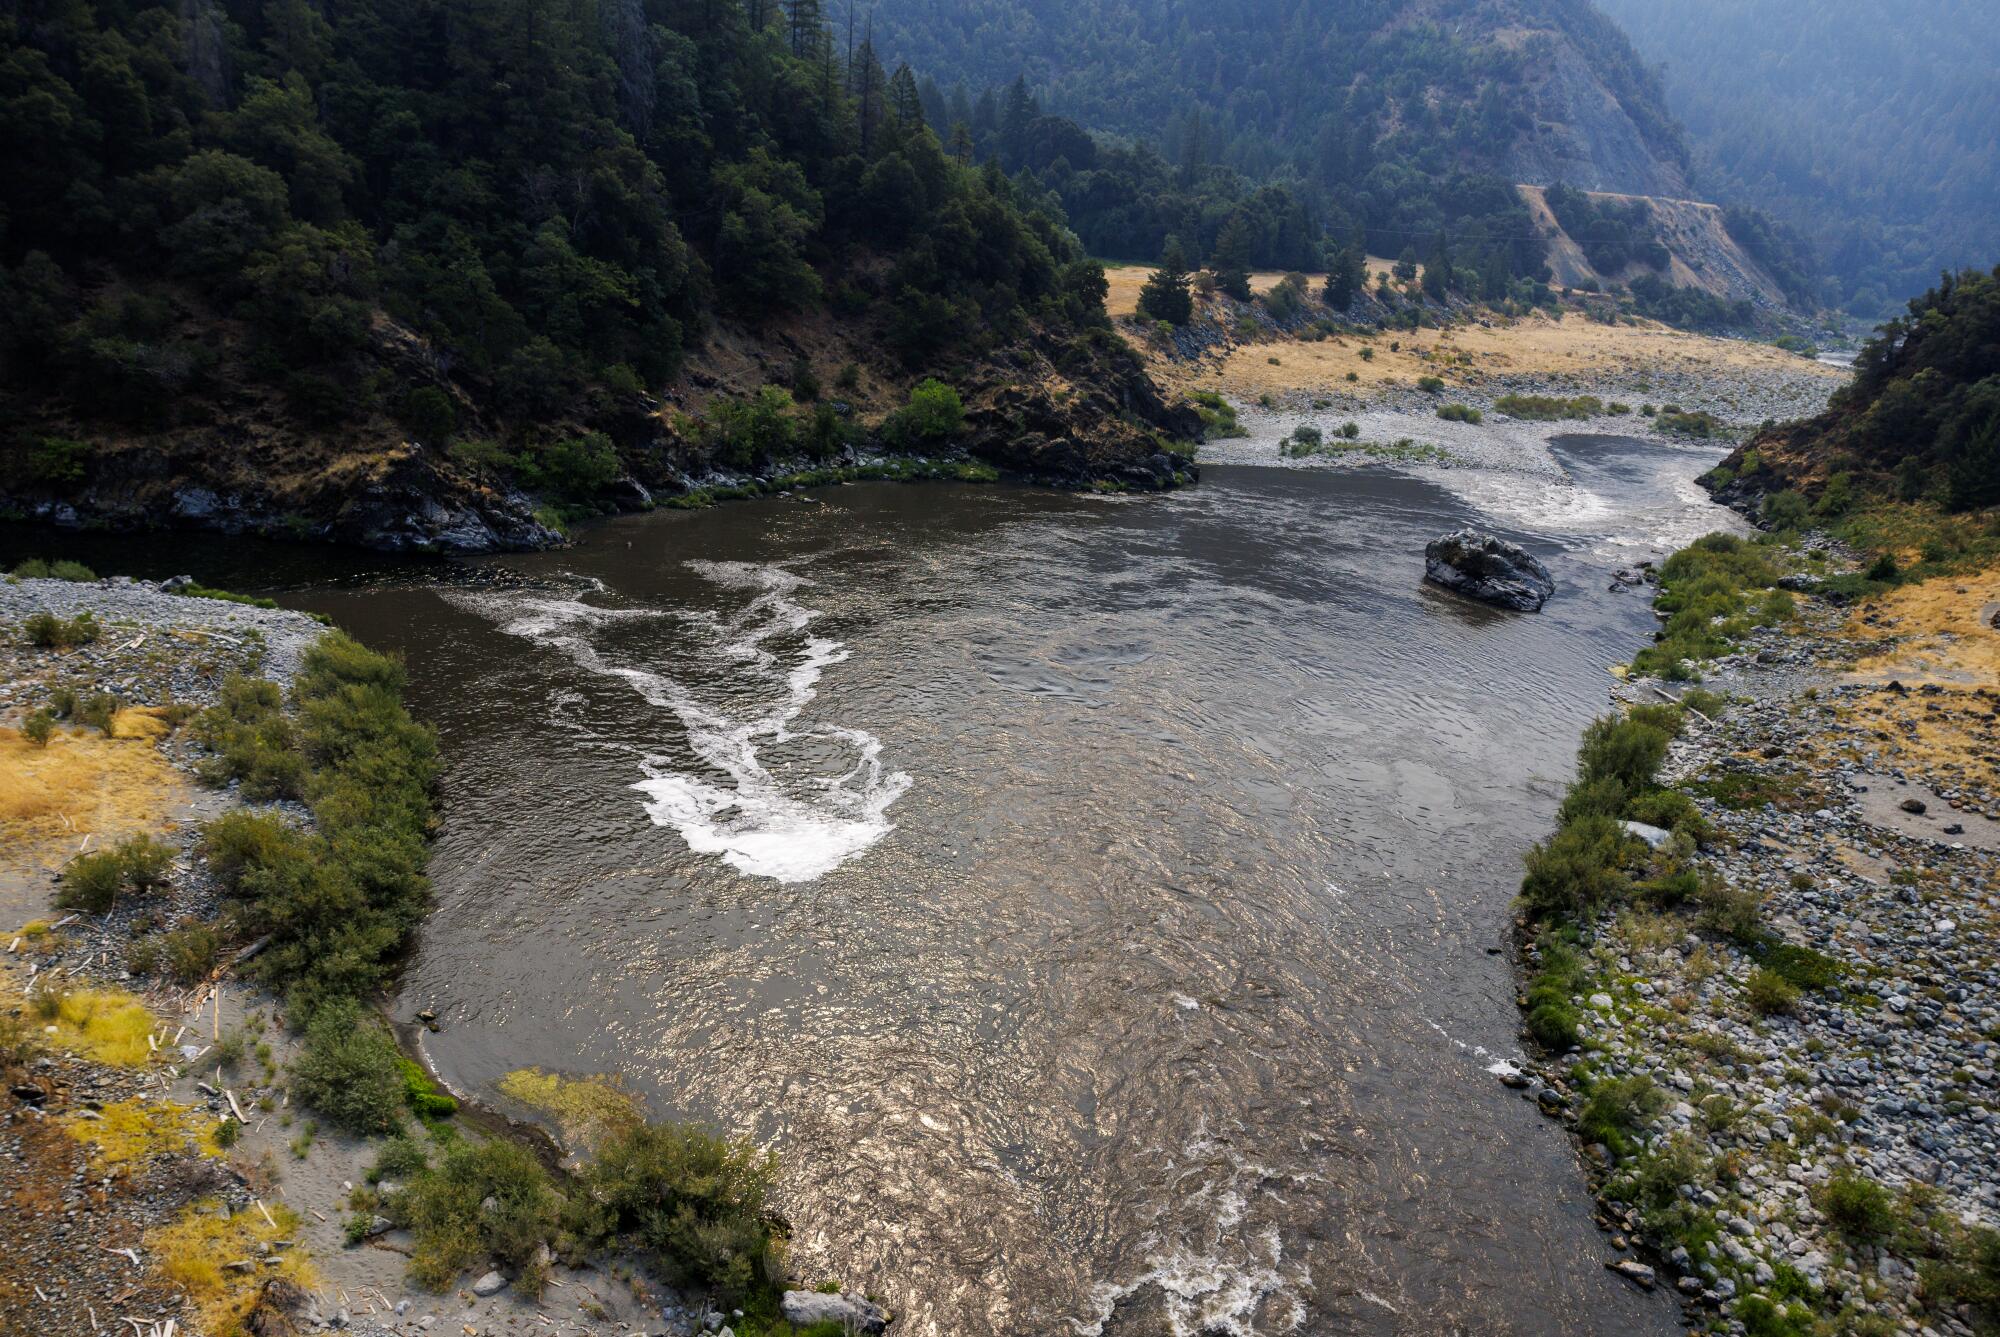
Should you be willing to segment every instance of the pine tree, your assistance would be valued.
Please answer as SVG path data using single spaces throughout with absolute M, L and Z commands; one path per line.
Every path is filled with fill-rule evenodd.
M 906 131 L 922 127 L 925 123 L 921 99 L 914 74 L 908 64 L 904 63 L 898 66 L 888 85 L 888 105 L 899 125 Z
M 963 166 L 970 162 L 974 154 L 974 145 L 970 128 L 963 119 L 953 121 L 949 135 L 949 149 L 954 160 Z
M 820 0 L 784 0 L 790 46 L 794 56 L 804 59 L 817 53 L 824 18 Z
M 1365 282 L 1365 260 L 1359 248 L 1350 245 L 1338 249 L 1330 257 L 1324 291 L 1326 303 L 1337 312 L 1344 311 L 1352 304 Z
M 1018 76 L 1007 91 L 1000 119 L 1000 143 L 1003 165 L 1012 170 L 1019 167 L 1027 155 L 1029 126 L 1039 114 L 1039 109 L 1028 90 L 1024 76 Z
M 1229 216 L 1219 233 L 1210 266 L 1216 277 L 1217 287 L 1225 293 L 1240 300 L 1247 300 L 1251 297 L 1250 276 L 1252 238 L 1243 211 L 1239 210 Z
M 1186 257 L 1178 238 L 1170 235 L 1166 242 L 1159 267 L 1142 287 L 1138 302 L 1139 310 L 1151 318 L 1177 326 L 1184 325 L 1193 317 L 1193 301 Z
M 1446 234 L 1440 229 L 1434 241 L 1426 261 L 1423 285 L 1425 293 L 1435 300 L 1442 300 L 1449 296 L 1454 287 L 1454 267 Z

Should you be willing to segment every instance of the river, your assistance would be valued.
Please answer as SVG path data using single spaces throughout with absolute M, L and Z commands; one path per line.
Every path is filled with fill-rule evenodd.
M 398 1007 L 440 1014 L 429 1055 L 453 1086 L 486 1097 L 512 1068 L 618 1075 L 657 1116 L 708 1120 L 777 1150 L 797 1272 L 880 1293 L 909 1334 L 1670 1333 L 1675 1308 L 1614 1278 L 1567 1138 L 1488 1071 L 1519 1044 L 1507 931 L 1522 851 L 1549 826 L 1582 726 L 1606 707 L 1606 676 L 1655 626 L 1644 593 L 1609 590 L 1613 569 L 1731 522 L 1689 483 L 1715 456 L 1620 438 L 1565 438 L 1555 448 L 1572 486 L 1373 470 L 1211 466 L 1200 486 L 1164 497 L 1096 497 L 1003 487 L 875 485 L 606 522 L 564 552 L 493 559 L 507 581 L 432 583 L 395 571 L 287 583 L 283 596 L 409 657 L 413 708 L 437 725 L 448 764 L 445 826 L 432 862 L 439 895 Z M 1423 544 L 1467 522 L 1521 541 L 1551 565 L 1561 591 L 1539 616 L 1491 612 L 1421 584 Z M 149 575 L 199 559 L 153 545 Z M 266 584 L 211 563 L 202 578 Z

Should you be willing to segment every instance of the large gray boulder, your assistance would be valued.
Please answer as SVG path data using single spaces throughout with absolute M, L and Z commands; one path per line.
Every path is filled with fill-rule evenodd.
M 1524 549 L 1488 534 L 1465 528 L 1432 541 L 1426 548 L 1426 579 L 1461 595 L 1521 611 L 1539 611 L 1555 591 L 1555 582 L 1545 567 Z
M 884 1333 L 889 1321 L 888 1313 L 864 1297 L 851 1291 L 834 1294 L 811 1291 L 785 1291 L 781 1300 L 781 1312 L 784 1319 L 799 1328 L 829 1321 L 841 1324 L 845 1332 L 875 1335 Z

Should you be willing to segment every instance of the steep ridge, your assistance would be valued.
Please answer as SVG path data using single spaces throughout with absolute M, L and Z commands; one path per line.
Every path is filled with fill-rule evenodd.
M 1721 206 L 1685 199 L 1589 192 L 1591 200 L 1645 205 L 1651 234 L 1670 252 L 1669 264 L 1661 275 L 1676 288 L 1696 288 L 1728 301 L 1747 300 L 1763 308 L 1783 308 L 1788 300 L 1775 278 L 1730 235 Z M 1567 287 L 1626 284 L 1653 269 L 1635 260 L 1608 273 L 1594 266 L 1582 246 L 1570 236 L 1549 206 L 1547 187 L 1523 184 L 1518 191 L 1549 238 L 1549 262 L 1557 283 Z

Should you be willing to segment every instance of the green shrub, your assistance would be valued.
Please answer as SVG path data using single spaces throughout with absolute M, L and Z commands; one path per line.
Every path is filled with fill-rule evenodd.
M 1684 412 L 1672 406 L 1663 407 L 1653 421 L 1655 430 L 1670 434 L 1705 439 L 1722 434 L 1724 427 L 1720 419 L 1705 411 Z
M 1657 722 L 1662 716 L 1607 716 L 1598 718 L 1586 729 L 1578 752 L 1579 780 L 1613 779 L 1630 793 L 1651 786 L 1673 735 Z
M 404 395 L 398 411 L 399 418 L 420 443 L 438 447 L 448 441 L 457 427 L 458 415 L 456 405 L 449 395 L 437 387 L 426 385 L 413 388 Z
M 1752 972 L 1745 984 L 1745 996 L 1750 1005 L 1758 1014 L 1765 1016 L 1794 1013 L 1801 997 L 1800 990 L 1776 972 L 1760 966 Z
M 96 581 L 98 577 L 92 569 L 83 563 L 72 560 L 65 559 L 50 563 L 49 574 L 52 578 L 77 583 L 87 583 Z
M 1873 561 L 1866 571 L 1866 579 L 1873 582 L 1886 583 L 1896 581 L 1899 575 L 1899 569 L 1893 554 L 1884 552 Z
M 1205 436 L 1210 439 L 1222 439 L 1247 435 L 1246 431 L 1240 426 L 1235 408 L 1217 392 L 1210 390 L 1195 390 L 1190 396 L 1194 409 L 1203 422 Z
M 1571 398 L 1537 395 L 1508 394 L 1495 401 L 1494 409 L 1510 417 L 1538 421 L 1581 420 L 1596 416 L 1603 412 L 1602 402 L 1594 396 L 1582 396 Z
M 291 1089 L 301 1102 L 348 1131 L 363 1135 L 393 1132 L 400 1124 L 406 1092 L 397 1049 L 385 1030 L 352 1001 L 341 1000 L 320 1005 L 305 1029 L 302 1051 L 291 1067 Z
M 22 624 L 29 644 L 41 648 L 70 649 L 96 642 L 101 632 L 93 616 L 87 611 L 71 619 L 58 618 L 53 614 L 45 611 L 32 614 Z
M 412 1169 L 406 1187 L 388 1203 L 391 1218 L 410 1230 L 415 1238 L 409 1273 L 417 1283 L 435 1291 L 446 1290 L 465 1269 L 491 1258 L 516 1273 L 515 1289 L 531 1297 L 539 1294 L 547 1278 L 538 1261 L 539 1249 L 555 1240 L 562 1206 L 546 1171 L 528 1150 L 506 1139 L 452 1146 L 436 1168 Z
M 421 1141 L 401 1133 L 382 1141 L 375 1161 L 366 1174 L 367 1183 L 378 1184 L 384 1181 L 407 1182 L 429 1167 L 429 1157 Z
M 1784 531 L 1801 529 L 1809 522 L 1811 514 L 1806 498 L 1794 489 L 1768 495 L 1761 506 L 1762 516 L 1766 523 L 1774 529 Z
M 198 770 L 203 781 L 218 786 L 235 781 L 246 798 L 256 801 L 302 797 L 307 765 L 298 752 L 293 727 L 284 711 L 281 692 L 274 683 L 231 673 L 224 683 L 217 704 L 196 717 L 194 736 L 214 754 Z
M 889 416 L 882 425 L 883 439 L 894 449 L 911 452 L 934 449 L 945 444 L 962 429 L 964 408 L 958 392 L 950 386 L 934 378 L 929 378 L 914 387 L 905 406 Z
M 1417 382 L 1418 389 L 1426 393 L 1437 394 L 1444 390 L 1446 384 L 1442 378 L 1432 375 L 1420 376 Z
M 112 735 L 119 706 L 117 699 L 106 693 L 96 693 L 84 700 L 77 714 L 78 721 L 87 726 L 96 728 L 107 737 Z
M 1358 438 L 1361 430 L 1358 423 L 1350 420 L 1343 423 L 1339 429 L 1339 435 L 1348 440 L 1354 440 Z
M 1784 981 L 1801 990 L 1818 990 L 1830 987 L 1838 982 L 1842 974 L 1842 968 L 1836 960 L 1811 948 L 1789 943 L 1768 941 L 1758 946 L 1754 953 L 1762 966 Z
M 118 845 L 116 852 L 120 860 L 126 885 L 136 890 L 148 890 L 165 884 L 177 852 L 177 848 L 148 835 L 139 835 Z
M 1579 1113 L 1578 1133 L 1587 1142 L 1599 1142 L 1622 1154 L 1629 1148 L 1629 1136 L 1645 1121 L 1665 1107 L 1666 1099 L 1650 1077 L 1640 1074 L 1597 1082 Z
M 729 1141 L 697 1128 L 666 1125 L 641 1125 L 613 1135 L 579 1178 L 584 1191 L 578 1206 L 578 1234 L 600 1245 L 635 1247 L 648 1253 L 666 1278 L 678 1285 L 709 1288 L 731 1303 L 772 1284 L 779 1276 L 776 1248 L 762 1209 L 775 1170 L 771 1159 L 745 1143 Z
M 1532 848 L 1526 857 L 1527 873 L 1522 886 L 1522 897 L 1530 913 L 1539 919 L 1589 913 L 1624 890 L 1629 883 L 1623 868 L 1624 849 L 1629 839 L 1616 822 L 1605 816 L 1589 814 L 1562 827 L 1546 841 Z
M 1440 406 L 1437 410 L 1437 415 L 1440 419 L 1470 424 L 1477 424 L 1483 421 L 1483 415 L 1479 409 L 1463 404 L 1451 403 Z
M 1701 921 L 1705 927 L 1739 943 L 1748 944 L 1762 940 L 1762 895 L 1752 888 L 1735 888 L 1717 876 L 1703 878 L 1697 900 L 1701 907 Z
M 1698 844 L 1704 844 L 1713 838 L 1713 829 L 1691 798 L 1677 790 L 1653 789 L 1632 798 L 1623 814 L 1631 820 L 1659 827 L 1689 836 Z
M 1573 946 L 1555 935 L 1544 933 L 1539 967 L 1530 981 L 1526 994 L 1528 1030 L 1535 1040 L 1550 1052 L 1559 1053 L 1576 1046 L 1580 1040 L 1580 1019 L 1570 999 L 1583 990 L 1586 980 L 1584 962 Z
M 171 977 L 181 984 L 193 984 L 208 977 L 222 957 L 222 941 L 214 929 L 205 924 L 192 924 L 161 934 L 158 945 L 161 963 Z
M 1852 1240 L 1867 1241 L 1886 1237 L 1898 1223 L 1889 1190 L 1855 1170 L 1843 1169 L 1834 1173 L 1814 1195 L 1815 1203 L 1833 1225 Z
M 20 731 L 24 739 L 36 748 L 46 748 L 55 731 L 54 717 L 47 709 L 38 709 L 28 714 L 21 727 Z
M 17 563 L 8 574 L 17 579 L 46 579 L 51 577 L 50 565 L 46 560 L 38 558 L 30 558 Z
M 124 887 L 124 863 L 115 850 L 102 850 L 78 856 L 64 867 L 60 875 L 56 904 L 60 907 L 92 914 L 103 914 L 111 908 L 118 894 Z

